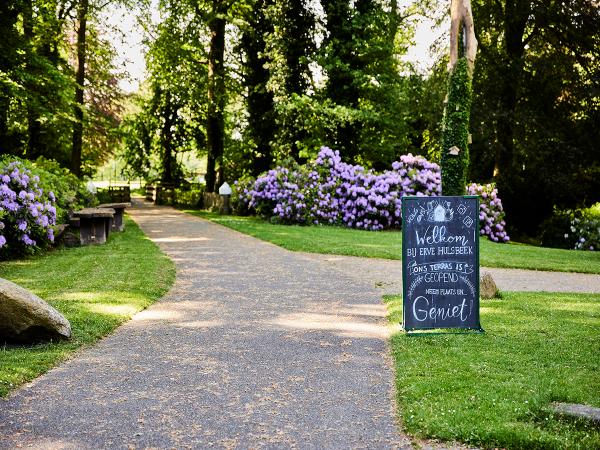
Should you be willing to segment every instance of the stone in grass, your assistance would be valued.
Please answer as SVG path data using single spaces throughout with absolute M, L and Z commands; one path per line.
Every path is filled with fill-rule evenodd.
M 0 342 L 5 341 L 23 343 L 33 343 L 48 340 L 65 339 L 71 337 L 71 327 L 69 322 L 64 316 L 51 306 L 31 292 L 7 280 L 0 278 Z
M 493 279 L 492 275 L 488 272 L 484 272 L 481 276 L 480 281 L 480 294 L 481 298 L 488 299 L 495 298 L 499 296 L 499 291 L 496 284 Z
M 555 402 L 551 404 L 552 410 L 562 415 L 588 420 L 595 423 L 596 425 L 600 425 L 600 408 L 579 404 L 575 404 Z

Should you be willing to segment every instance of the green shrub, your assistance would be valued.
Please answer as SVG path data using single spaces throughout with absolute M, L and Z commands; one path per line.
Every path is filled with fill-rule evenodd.
M 176 188 L 174 198 L 175 204 L 178 206 L 192 208 L 197 208 L 201 205 L 203 194 L 206 188 L 202 185 L 194 185 L 187 188 Z
M 596 251 L 600 249 L 600 204 L 591 208 L 576 210 L 570 210 L 562 211 L 556 210 L 552 216 L 544 221 L 540 227 L 541 244 L 546 247 L 550 247 Z

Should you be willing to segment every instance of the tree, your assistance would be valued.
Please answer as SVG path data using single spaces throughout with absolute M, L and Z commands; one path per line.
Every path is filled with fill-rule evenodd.
M 72 46 L 76 20 L 73 16 L 79 6 L 85 7 L 85 3 L 72 0 L 19 0 L 14 2 L 4 2 L 0 8 L 0 26 L 3 38 L 0 50 L 0 103 L 2 107 L 0 117 L 0 140 L 3 151 L 33 159 L 42 156 L 56 160 L 65 167 L 72 167 L 73 126 L 80 127 L 78 149 L 79 171 L 83 165 L 89 172 L 92 165 L 101 161 L 112 148 L 106 145 L 114 136 L 119 108 L 115 104 L 118 100 L 118 75 L 112 62 L 113 51 L 107 41 L 98 37 L 104 25 L 97 20 L 86 21 L 88 41 L 83 55 L 92 65 L 84 79 L 94 80 L 94 86 L 87 87 L 90 95 L 84 95 L 83 85 L 75 82 L 72 56 L 78 52 Z M 75 97 L 82 102 L 74 109 Z M 96 4 L 87 0 L 89 9 Z M 82 120 L 75 120 L 75 114 L 80 115 Z M 85 64 L 79 64 L 83 70 Z M 102 64 L 96 63 L 101 58 Z
M 16 26 L 23 7 L 22 2 L 0 2 L 0 36 L 3 36 L 0 40 L 0 140 L 1 150 L 8 153 L 18 153 L 22 143 L 22 139 L 11 124 L 11 100 L 20 93 L 20 87 L 16 82 L 16 72 L 21 64 L 19 53 L 25 43 Z
M 590 0 L 535 2 L 523 0 L 506 0 L 498 1 L 478 0 L 473 2 L 473 13 L 478 24 L 477 37 L 480 44 L 480 52 L 474 76 L 474 110 L 472 118 L 473 139 L 470 175 L 474 179 L 496 181 L 507 215 L 507 222 L 529 234 L 535 234 L 541 221 L 552 213 L 553 208 L 568 208 L 588 206 L 600 199 L 600 156 L 595 143 L 600 141 L 597 99 L 600 87 L 600 9 Z
M 296 109 L 303 103 L 298 99 L 308 95 L 312 82 L 311 73 L 309 65 L 314 59 L 316 48 L 314 37 L 316 22 L 315 15 L 306 0 L 277 0 L 267 7 L 266 12 L 267 18 L 272 25 L 272 30 L 266 37 L 268 59 L 266 63 L 270 75 L 268 83 L 268 90 L 273 93 L 275 104 L 276 136 L 277 146 L 281 157 L 290 156 L 298 161 L 302 159 L 300 155 L 302 143 L 307 139 L 306 129 L 298 119 Z
M 253 150 L 251 154 L 252 164 L 252 174 L 256 176 L 269 169 L 273 161 L 273 153 L 271 143 L 275 134 L 274 95 L 267 87 L 270 77 L 270 71 L 268 67 L 270 60 L 266 52 L 267 45 L 266 37 L 272 33 L 274 29 L 273 25 L 267 16 L 267 9 L 275 3 L 271 0 L 257 0 L 254 4 L 254 9 L 247 18 L 241 37 L 241 47 L 245 55 L 244 74 L 244 84 L 247 90 L 247 99 L 248 124 L 245 135 L 253 142 Z
M 89 8 L 89 0 L 79 0 L 77 11 L 77 18 L 78 24 L 76 49 L 77 47 L 77 64 L 75 96 L 73 134 L 71 156 L 71 170 L 76 176 L 81 177 L 81 158 L 83 137 L 84 99 L 85 68 L 86 62 L 86 32 Z
M 222 160 L 224 149 L 224 112 L 226 100 L 225 95 L 225 71 L 224 67 L 225 47 L 225 34 L 226 16 L 229 5 L 225 0 L 211 0 L 211 12 L 208 15 L 207 24 L 209 29 L 210 43 L 210 49 L 208 54 L 207 103 L 207 121 L 206 125 L 207 147 L 207 157 L 206 186 L 207 192 L 214 192 L 216 183 L 216 170 L 217 164 L 222 165 Z
M 442 190 L 444 195 L 450 195 L 459 196 L 464 194 L 469 157 L 468 149 L 469 125 L 472 97 L 472 76 L 477 48 L 477 42 L 475 35 L 470 0 L 452 0 L 451 7 L 450 56 L 447 102 L 444 114 L 444 122 L 441 153 L 442 181 Z
M 166 2 L 161 5 L 163 21 L 150 30 L 151 40 L 146 58 L 149 79 L 140 96 L 133 101 L 135 107 L 123 122 L 122 133 L 125 137 L 123 156 L 128 165 L 131 174 L 153 179 L 157 178 L 166 183 L 180 183 L 185 175 L 177 156 L 187 152 L 197 153 L 206 151 L 205 129 L 206 125 L 207 57 L 204 20 L 195 11 L 192 3 L 180 2 Z
M 404 96 L 399 57 L 405 50 L 414 30 L 411 9 L 399 10 L 396 2 L 380 2 L 372 0 L 361 0 L 353 2 L 341 0 L 328 0 L 321 2 L 325 13 L 327 34 L 320 49 L 320 62 L 327 76 L 326 86 L 320 101 L 328 110 L 323 113 L 335 123 L 327 131 L 326 143 L 340 150 L 347 160 L 382 167 L 389 163 L 401 153 L 405 153 L 408 142 L 407 111 L 407 100 Z

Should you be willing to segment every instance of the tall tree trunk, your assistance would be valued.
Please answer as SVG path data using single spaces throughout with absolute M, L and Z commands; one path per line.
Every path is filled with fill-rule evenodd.
M 80 0 L 78 7 L 78 21 L 79 25 L 77 33 L 77 52 L 78 66 L 76 76 L 76 81 L 75 104 L 74 111 L 75 121 L 73 127 L 73 132 L 71 158 L 71 170 L 76 176 L 81 177 L 82 149 L 84 106 L 84 91 L 85 75 L 86 53 L 86 34 L 87 18 L 89 7 L 89 0 Z
M 35 159 L 43 153 L 42 145 L 40 140 L 41 128 L 39 111 L 34 104 L 36 100 L 33 95 L 30 95 L 27 101 L 27 110 L 28 132 L 27 148 L 26 155 L 29 159 Z M 33 58 L 34 44 L 33 13 L 33 4 L 32 0 L 25 0 L 23 8 L 23 32 L 26 42 L 27 54 L 26 58 L 25 69 L 28 73 L 32 73 L 32 69 L 31 62 Z M 34 90 L 34 86 L 29 86 L 32 92 Z
M 0 41 L 0 70 L 11 77 L 11 73 L 19 64 L 17 50 L 20 46 L 18 34 L 15 29 L 15 25 L 18 20 L 22 5 L 16 5 L 9 2 L 0 2 L 0 16 L 2 19 L 0 22 L 0 36 L 2 36 L 2 41 Z M 5 83 L 2 83 L 0 90 L 0 146 L 5 152 L 12 153 L 17 149 L 14 143 L 14 139 L 10 135 L 9 126 L 10 120 L 9 111 L 12 95 L 11 91 Z
M 276 24 L 283 30 L 284 54 L 287 70 L 284 82 L 285 91 L 290 97 L 293 93 L 301 96 L 306 94 L 309 84 L 310 70 L 308 57 L 315 49 L 312 35 L 315 24 L 315 18 L 308 6 L 306 0 L 284 0 L 282 4 L 282 21 Z M 306 137 L 306 130 L 296 124 L 294 120 L 286 125 L 288 129 L 287 133 L 290 144 L 290 156 L 300 163 L 306 162 L 299 155 L 299 148 L 298 143 L 304 141 Z
M 208 148 L 206 182 L 206 192 L 215 192 L 216 172 L 217 164 L 222 164 L 222 158 L 224 147 L 224 115 L 225 97 L 224 74 L 225 30 L 226 21 L 224 17 L 226 10 L 223 0 L 213 0 L 212 16 L 208 23 L 210 32 L 210 48 L 208 60 L 208 95 L 207 128 L 207 144 Z
M 524 36 L 528 21 L 532 12 L 530 0 L 506 0 L 503 13 L 504 19 L 503 47 L 506 58 L 502 66 L 502 84 L 498 101 L 497 139 L 494 169 L 494 179 L 504 206 L 508 223 L 522 230 L 529 228 L 532 221 L 520 219 L 528 208 L 528 197 L 522 194 L 526 188 L 522 175 L 522 165 L 519 160 L 515 146 L 515 130 L 519 115 L 518 104 L 523 77 L 525 46 Z
M 473 18 L 470 0 L 451 0 L 451 18 L 450 41 L 450 54 L 449 71 L 453 70 L 457 62 L 459 57 L 466 57 L 470 75 L 472 75 L 474 67 L 475 57 L 477 50 L 477 41 L 475 36 Z
M 468 145 L 469 141 L 469 126 L 472 97 L 472 76 L 477 48 L 470 0 L 452 0 L 451 7 L 450 51 L 449 75 L 447 101 L 444 113 L 441 162 L 442 174 L 442 195 L 460 196 L 465 194 L 466 176 L 469 163 Z
M 507 0 L 504 9 L 504 48 L 506 55 L 505 73 L 503 78 L 504 82 L 499 100 L 499 110 L 502 114 L 498 123 L 498 144 L 495 157 L 494 176 L 500 184 L 504 184 L 504 178 L 509 177 L 513 170 L 514 160 L 514 121 L 518 99 L 518 92 L 523 74 L 523 60 L 525 48 L 524 35 L 531 8 L 526 6 L 529 2 L 519 0 Z
M 362 37 L 365 31 L 357 28 L 354 23 L 372 7 L 372 0 L 357 0 L 353 9 L 347 0 L 328 0 L 323 2 L 323 8 L 326 15 L 329 46 L 329 58 L 328 80 L 326 88 L 327 95 L 334 103 L 351 108 L 357 108 L 359 101 L 359 92 L 355 82 L 354 72 L 360 72 L 363 66 L 356 54 L 353 41 Z M 350 121 L 338 125 L 335 131 L 335 145 L 348 161 L 354 162 L 359 150 L 358 139 L 358 124 Z
M 273 32 L 273 25 L 266 17 L 265 10 L 273 4 L 273 0 L 258 0 L 255 8 L 248 20 L 248 29 L 244 30 L 241 41 L 246 58 L 245 83 L 248 90 L 247 106 L 248 112 L 248 131 L 254 142 L 255 148 L 252 154 L 252 174 L 257 176 L 269 169 L 273 161 L 271 146 L 275 131 L 274 108 L 274 94 L 266 88 L 270 77 L 270 72 L 266 65 L 270 61 L 266 54 L 266 46 L 265 37 Z
M 163 126 L 161 130 L 161 137 L 163 149 L 163 164 L 162 182 L 170 184 L 174 182 L 173 171 L 174 166 L 173 149 L 173 141 L 172 128 L 175 123 L 175 117 L 176 113 L 170 91 L 165 91 L 165 104 L 163 112 Z

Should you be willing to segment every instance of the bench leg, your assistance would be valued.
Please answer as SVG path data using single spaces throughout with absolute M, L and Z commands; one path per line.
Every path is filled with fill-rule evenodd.
M 98 244 L 104 244 L 106 241 L 106 227 L 105 220 L 101 219 L 100 220 L 96 219 L 82 218 L 80 220 L 80 239 L 81 245 Z
M 120 232 L 124 230 L 123 215 L 123 210 L 119 209 L 115 211 L 115 213 L 113 221 L 113 225 L 112 227 L 113 231 L 118 231 Z

